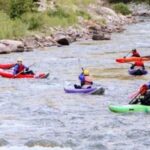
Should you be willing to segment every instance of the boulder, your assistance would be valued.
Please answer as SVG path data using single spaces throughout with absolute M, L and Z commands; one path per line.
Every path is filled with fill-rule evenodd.
M 24 45 L 22 41 L 12 40 L 0 40 L 0 43 L 6 45 L 7 48 L 10 49 L 11 52 L 23 52 L 24 50 Z
M 110 34 L 98 33 L 97 34 L 93 34 L 92 39 L 95 40 L 110 40 L 111 38 Z
M 68 39 L 66 38 L 61 38 L 57 40 L 57 43 L 61 45 L 70 45 L 70 43 Z
M 7 45 L 6 45 L 2 43 L 0 43 L 0 54 L 7 54 L 11 52 L 10 46 L 9 48 Z
M 61 45 L 70 45 L 70 41 L 69 37 L 68 37 L 64 35 L 59 35 L 55 37 L 56 42 Z

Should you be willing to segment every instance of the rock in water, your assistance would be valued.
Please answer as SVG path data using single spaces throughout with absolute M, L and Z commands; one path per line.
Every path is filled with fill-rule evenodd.
M 97 34 L 93 34 L 92 39 L 95 40 L 110 40 L 111 39 L 110 35 L 106 35 L 103 33 L 99 33 Z
M 70 43 L 68 39 L 66 38 L 61 38 L 57 40 L 57 43 L 61 45 L 70 45 Z

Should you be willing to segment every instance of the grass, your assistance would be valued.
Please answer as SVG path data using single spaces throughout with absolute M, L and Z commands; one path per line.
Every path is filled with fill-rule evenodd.
M 113 4 L 112 7 L 117 13 L 120 13 L 124 15 L 129 15 L 131 12 L 126 4 L 122 3 L 116 3 L 118 4 Z
M 26 26 L 21 22 L 22 21 L 18 19 L 14 20 L 11 20 L 5 13 L 1 12 L 0 13 L 0 23 L 1 21 L 0 26 L 0 39 L 10 38 L 14 38 L 23 36 L 27 30 Z
M 29 34 L 39 32 L 43 30 L 43 31 L 47 28 L 52 27 L 56 27 L 58 26 L 63 28 L 68 27 L 68 26 L 77 24 L 79 16 L 87 20 L 90 19 L 91 19 L 91 17 L 87 12 L 85 8 L 92 2 L 96 1 L 94 0 L 57 0 L 57 5 L 56 9 L 50 9 L 46 12 L 35 12 L 37 11 L 31 12 L 26 12 L 21 15 L 21 16 L 14 18 L 15 19 L 10 18 L 9 14 L 3 9 L 1 9 L 2 5 L 0 8 L 0 10 L 3 10 L 3 12 L 0 12 L 0 39 L 9 38 L 16 38 L 28 35 Z M 2 0 L 0 0 L 1 3 L 0 4 L 5 5 Z

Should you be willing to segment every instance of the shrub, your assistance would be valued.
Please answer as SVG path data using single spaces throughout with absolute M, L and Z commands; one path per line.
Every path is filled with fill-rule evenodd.
M 51 8 L 48 12 L 48 15 L 51 17 L 55 17 L 64 18 L 68 18 L 70 15 L 71 14 L 60 7 L 58 6 L 56 10 L 51 10 Z
M 85 19 L 89 19 L 87 20 L 91 19 L 91 17 L 87 12 L 83 11 L 79 10 L 81 11 L 78 11 L 75 13 L 79 16 L 81 16 Z
M 115 4 L 112 6 L 114 10 L 118 13 L 120 13 L 124 15 L 127 15 L 131 13 L 131 12 L 126 4 L 122 3 L 119 3 Z
M 7 38 L 11 38 L 20 37 L 24 35 L 25 35 L 25 34 L 27 30 L 26 26 L 21 22 L 22 21 L 18 19 L 12 20 L 10 19 L 8 15 L 2 12 L 0 12 L 0 23 L 1 21 L 0 26 L 0 39 Z
M 42 27 L 44 23 L 43 14 L 41 13 L 24 13 L 26 14 L 22 15 L 21 19 L 23 23 L 24 22 L 27 26 L 28 30 L 35 30 Z
M 9 13 L 11 18 L 14 18 L 19 17 L 23 14 L 27 12 L 30 12 L 32 10 L 33 4 L 33 0 L 10 0 L 10 12 Z

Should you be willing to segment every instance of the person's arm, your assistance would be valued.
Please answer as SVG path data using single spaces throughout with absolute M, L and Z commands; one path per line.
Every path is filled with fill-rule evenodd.
M 19 65 L 15 65 L 13 71 L 13 75 L 16 75 L 17 74 L 18 66 Z
M 130 69 L 134 69 L 135 65 L 136 64 L 132 64 L 130 68 Z
M 24 69 L 25 71 L 29 71 L 29 67 L 28 67 L 24 65 Z
M 85 79 L 85 78 L 82 72 L 79 76 L 79 79 L 82 83 Z

